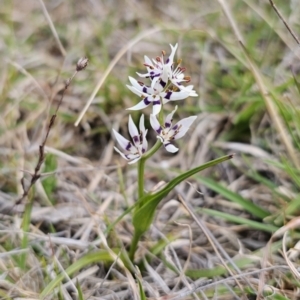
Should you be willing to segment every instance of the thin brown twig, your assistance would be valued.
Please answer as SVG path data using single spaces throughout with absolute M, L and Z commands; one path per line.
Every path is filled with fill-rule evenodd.
M 297 43 L 299 45 L 300 45 L 300 41 L 292 29 L 285 20 L 281 13 L 280 12 L 277 8 L 273 1 L 274 0 L 269 0 L 270 3 L 272 7 L 277 14 L 278 16 L 284 24 L 294 39 Z
M 55 113 L 51 116 L 48 127 L 47 128 L 45 136 L 42 142 L 39 146 L 39 158 L 31 178 L 29 185 L 26 188 L 25 185 L 24 176 L 21 180 L 21 182 L 23 189 L 23 194 L 20 199 L 16 201 L 15 205 L 19 205 L 28 195 L 31 189 L 36 182 L 41 176 L 40 171 L 42 165 L 45 159 L 45 146 L 51 130 L 55 122 L 57 115 L 59 109 L 63 100 L 65 93 L 73 79 L 79 71 L 80 71 L 86 68 L 88 62 L 87 58 L 83 57 L 77 62 L 76 69 L 74 73 L 66 82 L 62 93 L 59 101 L 56 108 Z

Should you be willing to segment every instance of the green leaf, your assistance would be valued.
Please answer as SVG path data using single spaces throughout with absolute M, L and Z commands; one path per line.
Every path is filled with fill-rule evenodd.
M 82 290 L 78 281 L 77 279 L 76 286 L 78 293 L 78 299 L 80 300 L 84 300 Z
M 146 300 L 147 299 L 141 283 L 139 278 L 137 278 L 139 287 L 140 297 L 141 300 Z
M 75 262 L 75 263 L 68 267 L 65 271 L 66 274 L 71 275 L 82 268 L 92 263 L 105 262 L 112 262 L 113 260 L 109 253 L 107 251 L 103 250 L 99 250 L 99 251 L 92 253 L 90 253 L 84 256 Z M 53 291 L 53 290 L 64 278 L 64 273 L 61 273 L 46 286 L 40 295 L 40 298 L 43 298 Z
M 230 159 L 234 156 L 231 155 L 227 155 L 211 161 L 195 168 L 184 173 L 171 180 L 168 184 L 160 190 L 154 193 L 148 193 L 138 201 L 142 204 L 134 211 L 133 218 L 133 223 L 135 230 L 135 235 L 140 236 L 148 230 L 152 222 L 155 212 L 155 210 L 160 201 L 172 190 L 180 183 L 188 178 L 205 169 L 213 166 Z
M 218 211 L 210 209 L 205 208 L 201 208 L 199 211 L 209 215 L 222 218 L 235 223 L 249 226 L 251 228 L 272 233 L 274 233 L 279 228 L 273 225 L 254 221 L 244 218 Z
M 297 79 L 295 73 L 294 74 L 293 69 L 291 69 L 291 70 L 295 84 L 298 90 L 298 91 L 300 95 L 300 84 Z
M 52 175 L 42 180 L 42 184 L 46 193 L 52 204 L 55 204 L 54 197 L 53 199 L 53 194 L 55 190 L 57 185 L 57 181 L 55 176 Z M 50 172 L 56 170 L 57 166 L 57 157 L 52 154 L 47 154 L 45 160 L 45 162 L 43 172 Z
M 197 279 L 206 277 L 207 278 L 214 278 L 217 276 L 222 276 L 228 274 L 228 268 L 232 269 L 232 265 L 228 263 L 227 267 L 223 266 L 217 266 L 213 268 L 209 269 L 190 269 L 185 272 L 186 276 L 190 277 L 192 279 Z M 245 268 L 253 264 L 257 264 L 257 259 L 254 257 L 263 257 L 265 252 L 265 248 L 261 249 L 253 252 L 247 256 L 239 257 L 234 258 L 233 261 L 236 266 L 241 269 Z M 278 251 L 282 246 L 282 241 L 278 241 L 271 245 L 270 249 L 271 253 Z
M 262 219 L 270 215 L 271 214 L 267 211 L 256 205 L 249 200 L 244 198 L 240 195 L 231 191 L 214 181 L 214 180 L 198 176 L 197 175 L 196 179 L 209 188 L 214 191 L 231 201 L 237 203 L 242 206 L 243 210 L 244 209 L 253 215 L 261 219 Z

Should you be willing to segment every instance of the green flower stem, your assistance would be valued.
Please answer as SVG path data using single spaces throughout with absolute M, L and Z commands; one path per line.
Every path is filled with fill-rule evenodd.
M 146 160 L 144 160 L 141 158 L 138 162 L 138 199 L 139 199 L 143 196 L 144 192 L 144 174 L 145 164 Z
M 158 116 L 158 120 L 161 125 L 165 124 L 164 123 L 164 117 L 163 110 L 162 108 Z
M 146 160 L 150 157 L 161 147 L 162 143 L 159 138 L 153 147 L 148 151 L 144 154 L 138 162 L 138 199 L 141 199 L 144 195 L 144 172 Z M 142 235 L 141 232 L 136 230 L 136 228 L 135 227 L 134 235 L 130 246 L 129 257 L 131 260 L 133 262 L 138 243 Z M 138 209 L 144 203 L 141 203 L 137 205 L 136 209 Z
M 146 160 L 154 154 L 160 147 L 162 143 L 161 142 L 158 138 L 157 141 L 155 145 L 148 151 L 144 154 L 138 162 L 138 198 L 140 199 L 144 194 L 144 174 L 145 164 Z
M 139 241 L 142 235 L 135 230 L 133 238 L 130 246 L 129 257 L 132 262 L 134 261 L 134 257 L 137 247 Z

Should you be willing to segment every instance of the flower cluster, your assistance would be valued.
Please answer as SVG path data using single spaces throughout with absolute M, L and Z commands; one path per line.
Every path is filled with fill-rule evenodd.
M 144 65 L 148 72 L 144 74 L 137 73 L 140 77 L 150 79 L 151 83 L 147 85 L 129 76 L 130 85 L 126 85 L 132 92 L 142 98 L 140 102 L 127 110 L 140 110 L 147 107 L 152 104 L 152 113 L 150 116 L 150 123 L 152 127 L 158 135 L 157 138 L 161 141 L 168 152 L 174 153 L 179 150 L 171 142 L 184 136 L 187 131 L 196 118 L 196 116 L 186 117 L 172 126 L 173 116 L 177 109 L 177 105 L 171 113 L 167 115 L 163 124 L 161 120 L 163 105 L 171 101 L 183 100 L 190 96 L 195 97 L 199 95 L 193 90 L 193 85 L 182 85 L 190 81 L 190 77 L 184 75 L 185 69 L 180 66 L 181 61 L 178 61 L 175 68 L 174 59 L 178 44 L 171 46 L 171 53 L 166 60 L 164 50 L 161 56 L 151 60 L 146 55 Z M 140 133 L 132 120 L 131 115 L 129 118 L 128 128 L 133 142 L 127 140 L 117 132 L 113 130 L 115 136 L 124 153 L 115 147 L 115 150 L 125 159 L 131 163 L 138 161 L 147 150 L 147 143 L 146 136 L 147 132 L 144 125 L 144 115 L 141 116 L 139 125 Z

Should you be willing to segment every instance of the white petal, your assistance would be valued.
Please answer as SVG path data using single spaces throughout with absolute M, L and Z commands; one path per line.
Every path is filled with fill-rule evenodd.
M 122 148 L 126 151 L 128 151 L 127 148 L 129 144 L 133 144 L 131 142 L 126 139 L 115 130 L 113 128 L 113 132 L 117 141 Z
M 120 151 L 117 147 L 114 147 L 115 151 L 117 151 L 124 159 L 128 161 L 129 160 L 125 155 L 125 154 Z
M 139 133 L 137 128 L 132 119 L 131 115 L 129 115 L 128 128 L 130 135 L 132 138 L 135 144 L 136 144 L 136 139 L 139 138 Z
M 184 75 L 185 74 L 181 73 L 177 75 L 176 76 L 176 81 L 180 82 L 183 81 L 188 81 L 184 79 Z
M 149 94 L 158 94 L 164 90 L 167 84 L 167 80 L 165 81 L 162 80 L 160 76 L 159 78 L 156 79 L 156 82 L 154 78 L 151 85 L 153 92 Z M 154 86 L 153 83 L 153 82 L 155 82 Z
M 140 90 L 140 86 L 141 87 L 137 80 L 134 78 L 130 76 L 129 75 L 129 80 L 132 85 L 132 86 L 138 90 Z
M 164 139 L 160 136 L 156 136 L 156 138 L 160 140 L 162 144 L 163 142 L 164 144 Z
M 166 85 L 162 88 L 165 88 L 168 82 L 169 78 L 170 70 L 171 72 L 171 67 L 167 65 L 164 65 L 163 68 L 161 75 L 161 79 Z
M 141 133 L 144 133 L 145 131 L 144 118 L 144 114 L 142 114 L 140 118 L 139 127 Z
M 189 96 L 193 97 L 197 97 L 198 95 L 193 89 L 193 85 L 190 85 L 183 88 L 183 90 L 185 90 L 189 91 Z
M 146 56 L 144 56 L 144 58 L 145 64 L 149 65 L 153 67 L 154 67 L 152 62 L 150 58 Z
M 175 135 L 174 138 L 176 140 L 184 136 L 193 122 L 194 122 L 197 117 L 198 116 L 193 116 L 183 119 L 174 125 L 173 128 L 176 126 L 181 126 L 180 130 L 179 130 L 178 134 Z
M 137 152 L 133 153 L 126 154 L 128 160 L 132 160 L 138 158 L 140 158 L 140 154 Z
M 153 111 L 152 111 L 154 115 L 158 115 L 160 113 L 162 106 L 161 102 L 160 104 L 154 104 L 153 107 Z
M 126 85 L 128 89 L 129 89 L 135 94 L 139 96 L 142 96 L 144 94 L 139 90 L 138 90 L 132 86 L 128 85 Z
M 153 129 L 154 129 L 159 135 L 162 129 L 159 122 L 154 114 L 150 114 L 150 123 Z
M 132 164 L 138 161 L 139 159 L 140 161 L 141 156 L 139 156 L 133 160 L 129 162 L 128 163 L 128 164 Z
M 193 97 L 197 97 L 198 95 L 195 91 L 191 91 L 190 95 L 188 96 Z
M 117 147 L 114 147 L 115 151 L 117 151 L 124 159 L 128 161 L 128 164 L 132 164 L 139 160 L 141 157 L 140 155 L 136 153 L 137 154 L 128 154 L 126 155 L 120 151 Z
M 172 122 L 173 116 L 176 111 L 178 107 L 177 105 L 176 105 L 174 110 L 169 114 L 167 116 L 165 120 L 165 127 L 170 128 L 172 124 Z
M 137 75 L 144 78 L 147 77 L 151 76 L 150 75 L 149 72 L 144 74 L 143 74 L 136 72 Z
M 125 109 L 128 110 L 139 110 L 143 109 L 147 107 L 151 102 L 149 102 L 149 104 L 145 104 L 144 100 L 141 101 L 137 104 L 134 106 L 130 108 Z
M 145 129 L 144 122 L 144 116 L 142 113 L 142 116 L 140 118 L 140 125 L 139 123 L 140 132 L 142 135 L 142 145 L 139 147 L 143 150 L 147 151 L 148 145 L 148 143 L 146 137 L 148 130 Z
M 172 144 L 168 142 L 170 141 L 166 141 L 164 144 L 165 148 L 168 152 L 173 153 L 177 152 L 179 149 Z
M 142 151 L 143 149 L 146 153 L 148 147 L 148 143 L 146 137 L 148 130 L 146 130 L 143 135 L 143 136 Z
M 174 47 L 173 45 L 172 47 L 171 43 L 170 46 L 172 50 L 167 62 L 168 65 L 172 65 L 173 63 L 174 58 L 176 50 L 177 50 L 178 46 L 177 42 Z
M 151 84 L 152 89 L 154 90 L 157 84 L 157 82 L 159 78 L 160 77 L 154 77 Z
M 188 97 L 190 92 L 183 90 L 185 91 L 175 92 L 167 92 L 161 93 L 161 97 L 162 96 L 164 100 L 164 104 L 170 101 L 182 100 Z
M 139 82 L 135 79 L 131 77 L 129 77 L 129 79 L 131 83 L 133 88 L 140 92 L 142 95 L 147 96 L 149 94 L 153 94 L 154 92 L 153 88 L 145 85 L 146 84 L 139 84 Z M 128 87 L 129 89 L 129 86 Z
M 134 78 L 130 76 L 128 76 L 128 78 L 130 82 L 132 85 L 133 86 L 136 88 L 140 87 L 139 86 L 139 85 L 138 81 Z

